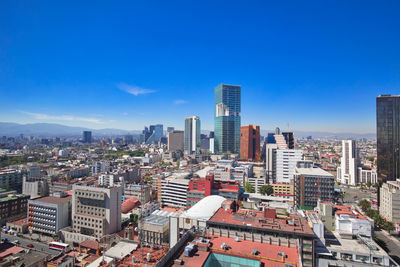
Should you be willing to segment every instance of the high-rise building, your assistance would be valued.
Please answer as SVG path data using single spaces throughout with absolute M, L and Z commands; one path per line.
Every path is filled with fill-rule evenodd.
M 168 133 L 176 129 L 173 127 L 167 127 L 167 131 Z
M 240 133 L 241 119 L 240 115 L 241 109 L 241 86 L 220 84 L 215 89 L 215 110 L 214 133 L 214 145 L 216 154 L 221 154 L 229 152 L 236 154 L 240 154 Z
M 379 95 L 376 100 L 376 110 L 377 132 L 377 160 L 378 182 L 381 184 L 387 181 L 395 180 L 400 177 L 400 99 L 400 95 L 393 96 L 389 95 Z
M 284 137 L 286 141 L 287 145 L 289 149 L 294 149 L 295 147 L 295 140 L 294 133 L 292 132 L 282 132 L 282 134 Z
M 302 159 L 302 150 L 288 149 L 277 149 L 276 152 L 275 162 L 276 172 L 276 182 L 279 183 L 293 183 L 293 177 L 296 165 L 296 163 Z
M 260 127 L 258 126 L 249 125 L 241 127 L 241 143 L 240 158 L 246 160 L 260 161 L 261 160 L 260 149 Z
M 395 181 L 390 181 L 383 183 L 380 189 L 380 200 L 379 198 L 380 205 L 379 212 L 382 217 L 386 220 L 393 222 L 395 225 L 397 233 L 400 231 L 400 178 Z
M 184 147 L 184 131 L 176 130 L 174 130 L 168 133 L 168 150 L 171 151 L 183 151 Z
M 185 119 L 185 123 L 184 144 L 184 150 L 185 154 L 193 154 L 200 153 L 201 140 L 200 137 L 200 118 L 196 116 L 192 116 L 190 117 L 186 117 Z
M 358 170 L 359 160 L 357 146 L 355 140 L 342 140 L 342 154 L 340 171 L 338 171 L 339 176 L 338 179 L 344 184 L 353 185 L 353 186 L 357 185 L 359 181 L 358 176 Z
M 73 185 L 72 190 L 72 220 L 73 232 L 85 235 L 93 236 L 100 238 L 106 235 L 115 233 L 121 230 L 121 205 L 123 188 L 119 186 L 107 187 L 103 187 L 79 185 Z
M 92 132 L 90 131 L 83 131 L 83 143 L 91 143 L 92 141 Z

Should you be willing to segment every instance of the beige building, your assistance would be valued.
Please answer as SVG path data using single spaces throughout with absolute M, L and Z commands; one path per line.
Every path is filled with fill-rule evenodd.
M 285 197 L 293 197 L 294 195 L 294 186 L 293 184 L 281 183 L 275 183 L 270 185 L 273 187 L 274 195 L 287 198 Z
M 385 219 L 394 223 L 396 228 L 396 231 L 400 231 L 400 178 L 395 181 L 390 181 L 383 183 L 380 189 L 380 207 L 379 211 L 381 216 Z
M 118 186 L 108 187 L 73 185 L 72 206 L 72 226 L 73 232 L 95 237 L 100 238 L 106 235 L 112 234 L 121 230 L 121 205 L 122 187 Z
M 183 151 L 184 147 L 184 131 L 176 130 L 174 130 L 168 133 L 168 150 L 171 151 L 179 151 L 177 150 Z

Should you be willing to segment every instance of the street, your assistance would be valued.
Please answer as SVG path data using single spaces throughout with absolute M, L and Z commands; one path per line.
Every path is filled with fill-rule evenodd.
M 345 192 L 343 205 L 344 204 L 356 204 L 356 200 L 359 200 L 366 199 L 370 201 L 372 200 L 376 201 L 377 199 L 377 195 L 376 193 L 372 193 L 371 190 L 367 189 L 361 190 L 360 188 L 352 187 L 340 186 L 339 188 Z M 358 198 L 353 198 L 356 196 Z
M 49 254 L 55 256 L 61 253 L 59 252 L 61 251 L 54 250 L 49 248 L 47 244 L 42 243 L 32 240 L 27 239 L 23 237 L 13 236 L 15 235 L 10 235 L 2 233 L 1 236 L 1 238 L 7 238 L 9 243 L 10 242 L 17 240 L 19 241 L 19 242 L 18 246 L 30 249 L 32 249 Z M 31 244 L 33 245 L 33 248 L 30 248 L 26 245 Z

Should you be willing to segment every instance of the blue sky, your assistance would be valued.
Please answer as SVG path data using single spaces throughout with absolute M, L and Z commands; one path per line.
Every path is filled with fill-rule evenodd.
M 202 128 L 212 130 L 214 110 L 213 101 L 214 87 L 220 83 L 237 84 L 242 86 L 242 124 L 259 124 L 262 129 L 287 128 L 288 122 L 292 130 L 367 133 L 375 132 L 375 97 L 380 94 L 400 94 L 400 1 L 79 1 L 31 1 L 1 0 L 0 5 L 0 121 L 24 123 L 49 122 L 94 128 L 142 129 L 145 124 L 160 123 L 182 129 L 185 116 L 198 115 L 202 121 Z

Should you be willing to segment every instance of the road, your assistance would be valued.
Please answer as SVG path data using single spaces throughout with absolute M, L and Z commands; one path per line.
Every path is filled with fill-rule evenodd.
M 375 230 L 374 234 L 375 232 L 376 237 L 384 242 L 384 245 L 380 244 L 388 253 L 392 258 L 395 261 L 399 264 L 400 264 L 400 254 L 399 256 L 400 247 L 398 243 L 399 242 L 395 242 L 382 231 L 380 230 Z
M 54 250 L 49 248 L 47 244 L 42 243 L 21 237 L 6 234 L 2 233 L 1 236 L 1 238 L 7 238 L 9 242 L 11 242 L 16 240 L 20 241 L 19 242 L 18 246 L 26 248 L 30 248 L 26 245 L 31 244 L 35 247 L 29 249 L 32 249 L 49 254 L 55 256 L 61 253 L 59 252 L 61 251 Z
M 355 204 L 355 200 L 357 199 L 360 200 L 365 198 L 365 199 L 377 201 L 377 197 L 376 193 L 372 193 L 371 190 L 367 189 L 363 190 L 359 189 L 361 188 L 349 187 L 342 186 L 339 188 L 345 192 L 344 199 L 344 203 L 342 204 Z M 354 196 L 357 196 L 357 198 L 355 199 L 354 200 Z

